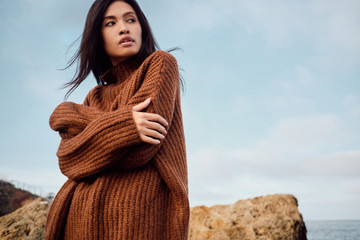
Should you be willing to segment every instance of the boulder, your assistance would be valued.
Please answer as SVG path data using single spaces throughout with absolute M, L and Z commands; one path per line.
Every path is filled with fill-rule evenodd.
M 7 215 L 0 217 L 0 239 L 5 240 L 16 240 L 20 239 L 33 240 L 40 240 L 45 239 L 45 233 L 44 233 L 47 214 L 50 204 L 46 201 L 44 201 L 40 198 L 28 204 Z
M 191 208 L 190 221 L 189 240 L 251 240 L 255 239 L 260 240 L 276 239 L 299 240 L 306 240 L 306 228 L 301 215 L 298 209 L 297 199 L 291 195 L 271 195 L 245 200 L 240 200 L 231 205 L 216 205 L 211 207 L 199 206 Z
M 31 202 L 35 199 L 39 197 L 27 191 L 16 188 L 14 185 L 8 182 L 1 180 L 0 181 L 0 217 L 7 214 L 12 212 L 21 207 Z
M 198 206 L 191 208 L 189 235 L 189 240 L 264 240 L 278 240 L 282 239 L 291 240 L 306 240 L 306 228 L 301 215 L 297 207 L 298 206 L 296 198 L 291 195 L 270 195 L 246 200 L 240 200 L 231 205 L 217 205 L 210 207 L 202 206 Z M 0 239 L 9 240 L 21 239 L 34 240 L 38 240 L 45 239 L 44 232 L 47 214 L 50 204 L 46 201 L 38 199 L 33 202 L 20 208 L 14 212 L 0 218 Z

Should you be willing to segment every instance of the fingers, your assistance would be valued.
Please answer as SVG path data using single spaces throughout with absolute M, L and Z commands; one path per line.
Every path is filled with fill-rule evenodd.
M 167 132 L 165 127 L 168 127 L 168 122 L 161 116 L 159 114 L 142 112 L 142 110 L 148 107 L 151 101 L 151 98 L 149 98 L 144 101 L 132 107 L 133 113 L 133 117 L 141 138 L 143 142 L 154 144 L 159 144 L 162 139 L 164 139 Z
M 135 123 L 141 138 L 143 141 L 152 144 L 159 144 L 161 140 L 165 138 L 165 136 L 167 133 L 165 126 L 169 125 L 168 124 L 164 118 L 157 114 L 133 111 L 133 115 Z
M 150 128 L 143 126 L 142 126 L 137 130 L 139 130 L 140 138 L 145 142 L 152 144 L 159 144 L 160 142 L 161 139 L 162 141 L 165 137 L 166 131 L 164 128 L 165 133 L 157 132 L 159 131 L 152 129 L 154 128 Z M 158 123 L 157 125 L 159 125 Z
M 154 144 L 155 145 L 160 144 L 160 141 L 156 139 L 151 138 L 147 136 L 141 136 L 142 141 L 150 144 Z
M 167 132 L 164 126 L 161 124 L 157 122 L 153 122 L 148 120 L 144 118 L 138 118 L 138 116 L 142 114 L 142 115 L 145 113 L 135 113 L 134 116 L 135 122 L 137 127 L 140 134 L 140 135 L 144 135 L 153 138 L 159 139 L 164 139 Z
M 145 115 L 143 116 L 147 119 L 151 121 L 155 121 L 160 123 L 165 126 L 168 126 L 168 124 L 166 120 L 164 118 L 157 114 L 151 113 L 144 113 Z M 151 96 L 144 101 L 134 106 L 133 106 L 132 110 L 138 112 L 142 111 L 144 109 L 149 105 L 151 101 Z
M 163 136 L 165 136 L 167 133 L 166 129 L 161 124 L 153 122 L 147 121 L 149 122 L 144 123 L 143 128 L 144 126 L 144 129 L 154 130 L 156 132 L 162 135 Z M 153 137 L 160 138 L 156 136 L 155 136 L 151 136 Z
M 151 99 L 150 97 L 148 98 L 144 101 L 134 106 L 133 106 L 132 110 L 135 111 L 139 112 L 140 111 L 141 111 L 147 107 L 148 107 L 149 103 L 150 105 Z
M 161 141 L 162 140 L 165 138 L 165 135 L 162 134 L 155 130 L 149 129 L 144 129 L 143 134 L 141 134 L 145 137 L 148 137 L 153 139 Z
M 140 112 L 135 112 L 133 113 L 135 121 L 135 122 L 139 131 L 144 131 L 144 134 L 147 134 L 146 129 L 153 130 L 160 133 L 165 136 L 167 133 L 165 126 L 168 126 L 168 124 L 164 118 L 157 114 L 152 114 Z M 157 138 L 157 136 L 150 136 L 153 137 Z
M 150 121 L 155 122 L 157 122 L 163 125 L 164 126 L 168 126 L 168 122 L 161 116 L 159 114 L 151 113 L 143 113 L 145 118 Z

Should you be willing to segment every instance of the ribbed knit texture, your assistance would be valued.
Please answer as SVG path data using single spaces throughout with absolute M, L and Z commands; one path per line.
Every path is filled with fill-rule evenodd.
M 122 239 L 126 240 L 141 239 L 154 239 L 179 240 L 187 239 L 188 234 L 189 212 L 186 155 L 180 101 L 179 73 L 176 59 L 169 53 L 159 50 L 149 56 L 142 64 L 132 59 L 112 68 L 101 77 L 106 81 L 117 83 L 103 86 L 97 86 L 90 91 L 82 105 L 69 102 L 62 103 L 55 109 L 50 118 L 50 125 L 52 129 L 59 132 L 61 140 L 57 154 L 61 171 L 68 179 L 56 196 L 49 212 L 46 227 L 46 240 L 60 239 L 89 240 Z M 148 98 L 152 99 L 150 105 L 146 108 L 146 112 L 157 113 L 164 117 L 169 124 L 166 137 L 159 145 L 153 145 L 142 142 L 132 115 L 132 107 Z

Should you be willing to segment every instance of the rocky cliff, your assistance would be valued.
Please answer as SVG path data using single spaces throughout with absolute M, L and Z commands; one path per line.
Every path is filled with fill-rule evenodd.
M 271 195 L 245 200 L 241 200 L 231 205 L 216 205 L 211 207 L 199 206 L 191 208 L 189 240 L 251 240 L 255 239 L 266 240 L 306 240 L 306 229 L 301 215 L 298 210 L 296 198 L 290 195 Z M 7 240 L 23 239 L 32 240 L 40 240 L 44 239 L 44 230 L 49 203 L 38 199 L 30 204 L 26 205 L 12 213 L 6 215 L 0 218 L 0 239 Z
M 40 240 L 45 239 L 45 233 L 44 233 L 47 214 L 49 207 L 49 203 L 40 198 L 33 201 L 33 202 L 22 207 L 13 212 L 2 217 L 0 217 L 0 239 L 5 240 L 17 240 L 21 239 L 32 240 Z
M 28 203 L 32 202 L 35 199 L 39 197 L 27 191 L 22 190 L 17 188 L 12 184 L 8 182 L 1 180 L 0 181 L 0 217 L 4 215 L 12 212 Z
M 290 240 L 306 240 L 306 228 L 301 215 L 297 208 L 298 206 L 296 198 L 290 195 L 271 195 L 263 197 L 258 197 L 246 200 L 241 200 L 231 205 L 216 205 L 211 207 L 201 206 L 191 208 L 190 231 L 190 235 L 189 240 L 251 240 L 255 239 L 264 240 L 270 240 L 268 239 L 279 240 L 283 239 Z

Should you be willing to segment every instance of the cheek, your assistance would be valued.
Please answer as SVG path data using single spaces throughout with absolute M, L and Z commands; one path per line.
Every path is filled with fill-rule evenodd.
M 103 48 L 107 54 L 111 55 L 114 50 L 115 52 L 115 48 L 114 43 L 113 44 L 110 40 L 110 38 L 103 38 Z
M 141 44 L 142 46 L 142 31 L 141 26 L 138 32 L 138 37 Z
M 107 44 L 107 40 L 106 33 L 105 34 L 102 30 L 102 34 L 100 35 L 102 35 L 102 39 L 103 47 L 105 48 Z
M 114 39 L 115 39 L 111 32 L 107 31 L 103 31 L 102 33 L 102 37 L 104 46 L 111 44 L 112 44 Z
M 134 37 L 139 38 L 141 39 L 142 37 L 142 29 L 140 24 L 138 21 L 138 24 L 134 25 L 132 30 Z

